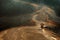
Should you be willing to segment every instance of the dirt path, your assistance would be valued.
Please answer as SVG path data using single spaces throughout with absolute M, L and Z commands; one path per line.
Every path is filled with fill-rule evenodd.
M 37 32 L 41 30 L 40 29 L 35 27 L 30 27 L 26 26 L 28 27 L 18 27 L 9 29 L 2 32 L 0 34 L 1 38 L 0 36 L 0 40 L 48 40 L 41 34 Z

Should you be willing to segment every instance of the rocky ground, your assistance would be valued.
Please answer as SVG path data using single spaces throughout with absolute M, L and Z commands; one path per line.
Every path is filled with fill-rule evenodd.
M 23 26 L 21 27 L 17 27 L 8 29 L 4 31 L 0 32 L 0 40 L 48 40 L 39 32 L 42 31 L 38 28 L 34 27 L 30 27 L 26 26 L 27 27 Z

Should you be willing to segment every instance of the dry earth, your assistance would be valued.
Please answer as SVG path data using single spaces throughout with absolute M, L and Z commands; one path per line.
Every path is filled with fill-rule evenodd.
M 27 27 L 23 26 L 21 27 L 19 27 L 8 29 L 4 31 L 0 32 L 0 40 L 47 40 L 43 35 L 38 32 L 42 31 L 38 28 L 34 27 L 30 27 L 26 26 Z

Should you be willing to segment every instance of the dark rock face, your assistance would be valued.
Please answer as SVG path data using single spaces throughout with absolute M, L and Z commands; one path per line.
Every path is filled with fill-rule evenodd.
M 27 3 L 21 2 L 19 1 L 19 2 L 16 2 L 16 0 L 0 0 L 0 24 L 2 25 L 0 27 L 11 27 L 11 26 L 18 26 L 18 25 L 22 25 L 22 24 L 28 23 L 27 21 L 31 20 L 31 15 L 30 14 L 32 14 L 33 11 L 35 10 L 35 8 L 29 4 L 26 4 Z M 18 0 L 17 0 L 18 1 Z M 1 28 L 0 29 L 1 29 Z
M 0 16 L 8 16 L 12 17 L 13 16 L 17 16 L 23 14 L 27 14 L 33 12 L 34 8 L 34 7 L 30 5 L 19 1 L 20 2 L 17 2 L 18 0 L 17 1 L 13 0 L 3 0 L 1 1 L 0 2 L 1 2 L 0 9 Z
M 35 7 L 27 3 L 28 2 L 32 3 L 41 4 L 42 6 L 42 4 L 46 5 L 50 7 L 54 10 L 55 10 L 56 13 L 59 17 L 60 12 L 59 14 L 60 4 L 59 6 L 60 2 L 59 0 L 51 1 L 53 0 L 44 0 L 46 1 L 42 0 L 0 0 L 0 23 L 1 25 L 5 25 L 6 27 L 6 25 L 11 26 L 9 25 L 13 26 L 16 25 L 20 25 L 26 22 L 26 21 L 31 19 L 32 18 L 31 14 L 33 14 L 33 12 L 37 9 Z M 40 9 L 39 7 L 38 9 Z M 40 5 L 39 4 L 39 6 L 40 6 Z M 57 12 L 57 10 L 58 10 L 58 11 Z

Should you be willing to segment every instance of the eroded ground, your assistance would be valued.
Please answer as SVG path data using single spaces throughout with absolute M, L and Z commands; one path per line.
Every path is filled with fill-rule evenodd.
M 8 29 L 4 31 L 0 32 L 0 40 L 48 40 L 41 34 L 40 33 L 41 30 L 38 28 L 34 27 L 30 27 L 26 26 L 27 27 L 23 26 L 21 27 L 19 27 Z

